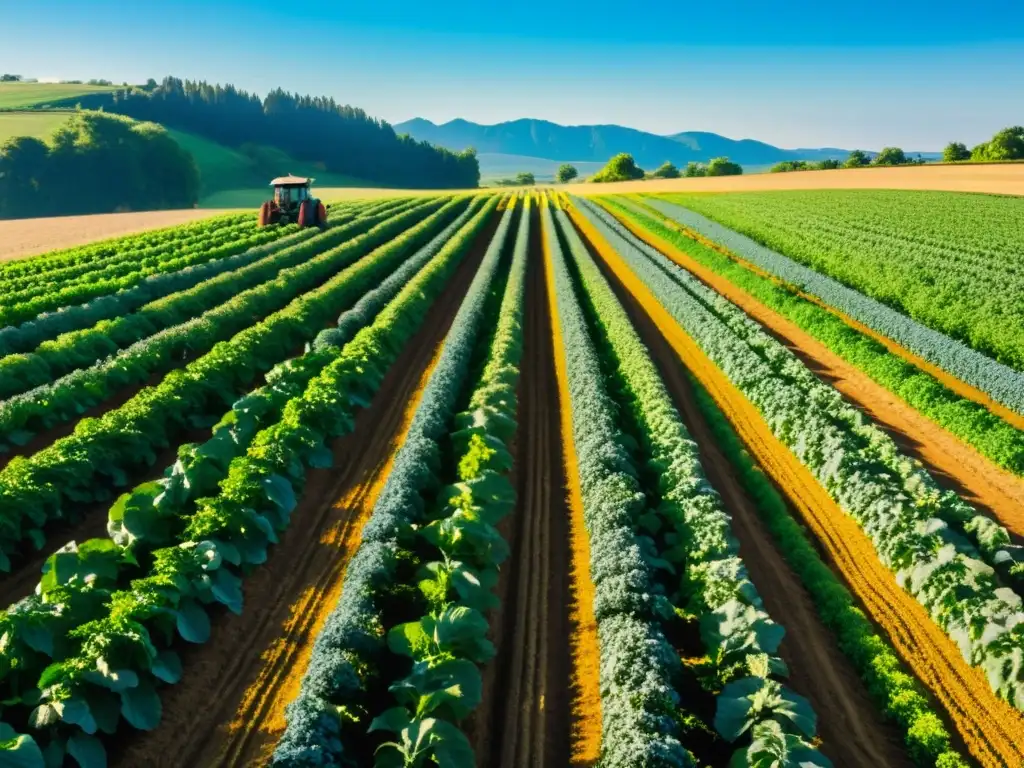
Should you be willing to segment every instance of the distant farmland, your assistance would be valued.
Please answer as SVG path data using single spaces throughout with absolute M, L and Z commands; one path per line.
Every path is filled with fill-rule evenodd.
M 65 100 L 88 94 L 115 90 L 116 86 L 95 86 L 82 84 L 14 83 L 0 83 L 0 109 L 17 109 L 35 107 Z

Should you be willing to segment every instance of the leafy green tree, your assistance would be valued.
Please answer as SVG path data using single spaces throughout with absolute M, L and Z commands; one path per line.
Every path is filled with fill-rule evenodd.
M 659 178 L 672 179 L 679 178 L 681 174 L 677 166 L 667 160 L 650 175 L 655 178 Z
M 845 167 L 850 168 L 866 166 L 870 164 L 870 158 L 867 153 L 861 150 L 853 150 L 845 162 Z
M 568 183 L 579 176 L 577 168 L 570 164 L 561 164 L 556 173 L 555 178 L 558 183 Z
M 905 153 L 901 148 L 895 147 L 884 147 L 874 159 L 873 164 L 881 166 L 891 166 L 907 164 L 908 159 Z
M 43 141 L 33 137 L 13 137 L 0 146 L 0 218 L 27 217 L 42 215 L 38 207 L 39 186 L 45 174 L 49 148 Z
M 828 158 L 814 165 L 814 168 L 818 170 L 832 170 L 840 168 L 841 164 L 839 160 L 834 158 Z
M 732 162 L 726 157 L 718 157 L 713 159 L 708 163 L 706 176 L 721 176 L 742 175 L 743 171 L 742 167 L 737 163 Z
M 707 168 L 703 164 L 691 161 L 687 165 L 684 174 L 686 178 L 702 177 L 707 175 Z
M 1003 161 L 1024 159 L 1024 126 L 1014 126 L 1002 130 L 995 134 L 991 140 L 975 147 L 972 153 L 972 160 Z
M 527 172 L 520 172 L 515 179 L 516 185 L 521 186 L 531 186 L 535 184 L 535 179 L 534 174 Z
M 20 82 L 22 79 L 22 75 L 10 74 L 2 74 L 0 77 L 0 82 Z
M 620 153 L 609 160 L 606 166 L 597 174 L 590 179 L 594 182 L 612 182 L 634 180 L 644 178 L 644 171 L 636 165 L 635 161 L 631 154 L 625 153 Z
M 965 144 L 958 142 L 951 142 L 943 149 L 943 162 L 958 162 L 970 159 L 972 153 L 968 149 Z
M 174 141 L 164 128 L 154 123 L 141 123 L 122 116 L 90 111 L 75 112 L 45 143 L 35 138 L 18 137 L 0 146 L 0 217 L 74 214 L 190 207 L 197 201 L 200 187 L 199 173 L 194 158 Z

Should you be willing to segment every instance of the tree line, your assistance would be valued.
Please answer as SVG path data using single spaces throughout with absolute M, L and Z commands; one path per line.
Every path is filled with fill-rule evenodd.
M 1024 127 L 1014 126 L 998 131 L 991 140 L 977 145 L 971 150 L 962 142 L 950 142 L 943 150 L 942 161 L 947 163 L 962 162 L 1001 162 L 1024 160 Z M 783 172 L 809 170 L 828 170 L 842 167 L 851 168 L 874 166 L 920 165 L 926 162 L 920 155 L 912 157 L 899 147 L 885 147 L 873 158 L 864 150 L 853 150 L 843 163 L 836 159 L 829 159 L 816 163 L 799 160 L 784 161 L 773 166 L 770 172 Z
M 193 133 L 229 147 L 239 148 L 246 144 L 269 145 L 280 149 L 299 160 L 323 163 L 327 171 L 354 176 L 378 184 L 415 188 L 449 188 L 476 187 L 479 183 L 479 165 L 473 148 L 458 153 L 398 134 L 387 122 L 369 116 L 361 109 L 337 103 L 333 98 L 298 95 L 277 88 L 263 98 L 232 86 L 166 77 L 160 84 L 151 79 L 142 87 L 79 96 L 72 100 L 86 108 L 101 109 Z
M 713 158 L 707 163 L 689 162 L 683 172 L 672 163 L 667 161 L 649 174 L 637 165 L 632 155 L 624 152 L 613 157 L 602 170 L 589 179 L 593 182 L 609 182 L 661 178 L 668 178 L 741 175 L 743 170 L 741 165 L 731 161 L 726 157 Z
M 0 145 L 0 218 L 13 218 L 191 207 L 197 202 L 200 186 L 199 173 L 193 158 L 174 141 L 160 125 L 137 122 L 125 117 L 97 112 L 82 111 L 75 113 L 45 141 L 32 137 L 15 137 Z
M 943 149 L 943 162 L 962 162 L 966 161 L 985 162 L 994 162 L 1024 160 L 1024 126 L 1012 126 L 998 132 L 988 141 L 977 145 L 969 150 L 962 142 L 951 142 Z

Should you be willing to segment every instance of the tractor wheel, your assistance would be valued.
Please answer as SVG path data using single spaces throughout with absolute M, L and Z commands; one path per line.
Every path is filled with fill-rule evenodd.
M 327 223 L 327 213 L 325 205 L 321 202 L 317 203 L 317 213 L 318 225 L 322 228 L 326 227 Z
M 258 227 L 266 227 L 272 223 L 271 203 L 268 200 L 261 205 L 258 216 Z
M 297 222 L 300 228 L 304 228 L 316 225 L 316 210 L 309 200 L 304 200 L 299 207 Z

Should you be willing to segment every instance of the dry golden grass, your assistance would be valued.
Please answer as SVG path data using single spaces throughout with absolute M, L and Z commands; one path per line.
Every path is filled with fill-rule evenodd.
M 882 168 L 869 168 L 758 174 L 726 177 L 672 179 L 593 184 L 589 183 L 572 184 L 564 188 L 575 194 L 587 195 L 629 193 L 690 192 L 720 192 L 821 189 L 893 189 L 974 192 L 1013 195 L 1024 195 L 1024 164 L 966 164 L 962 165 L 934 165 Z
M 148 230 L 174 226 L 220 214 L 221 210 L 193 209 L 24 219 L 0 221 L 0 262 L 116 237 L 124 236 Z

